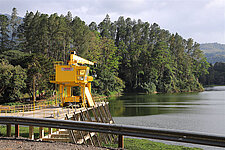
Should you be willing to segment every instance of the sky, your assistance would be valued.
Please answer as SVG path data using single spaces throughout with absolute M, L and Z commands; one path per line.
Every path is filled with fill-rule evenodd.
M 98 24 L 105 18 L 106 14 L 109 14 L 111 21 L 116 21 L 121 15 L 125 18 L 129 17 L 136 20 L 140 19 L 144 22 L 149 22 L 150 24 L 157 23 L 162 28 L 168 30 L 172 33 L 177 33 L 181 35 L 184 39 L 192 38 L 199 43 L 211 43 L 216 42 L 220 43 L 225 44 L 225 0 L 0 0 L 0 13 L 5 14 L 11 14 L 13 7 L 17 8 L 18 14 L 19 16 L 24 17 L 27 11 L 31 11 L 34 12 L 38 11 L 49 15 L 55 13 L 66 15 L 69 10 L 72 13 L 73 17 L 77 16 L 81 18 L 87 25 L 94 21 Z

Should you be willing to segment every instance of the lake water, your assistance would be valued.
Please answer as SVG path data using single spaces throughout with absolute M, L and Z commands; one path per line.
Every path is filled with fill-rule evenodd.
M 110 104 L 110 110 L 114 119 L 116 123 L 120 124 L 124 124 L 160 128 L 173 129 L 193 131 L 225 135 L 225 86 L 216 86 L 214 87 L 205 88 L 205 92 L 193 93 L 171 94 L 158 94 L 154 95 L 134 94 L 128 94 L 123 96 L 110 98 L 109 100 Z M 203 147 L 204 149 L 208 149 L 207 147 Z

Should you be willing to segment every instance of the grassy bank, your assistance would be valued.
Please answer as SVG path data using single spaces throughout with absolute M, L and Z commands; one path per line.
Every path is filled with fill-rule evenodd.
M 181 146 L 174 145 L 170 145 L 162 143 L 157 142 L 153 142 L 149 140 L 145 139 L 137 139 L 129 138 L 125 138 L 124 141 L 124 148 L 130 150 L 165 150 L 163 149 L 170 150 L 202 150 L 199 148 L 193 148 Z M 109 147 L 117 148 L 118 145 L 116 144 L 107 144 L 104 146 Z

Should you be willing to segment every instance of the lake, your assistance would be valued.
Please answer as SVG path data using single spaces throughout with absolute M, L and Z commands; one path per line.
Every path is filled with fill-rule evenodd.
M 110 111 L 112 114 L 114 121 L 119 124 L 124 124 L 160 128 L 173 129 L 193 131 L 209 133 L 225 135 L 225 86 L 206 87 L 204 92 L 194 93 L 168 94 L 144 95 L 146 94 L 126 94 L 122 96 L 118 97 L 113 97 L 109 99 L 110 105 Z

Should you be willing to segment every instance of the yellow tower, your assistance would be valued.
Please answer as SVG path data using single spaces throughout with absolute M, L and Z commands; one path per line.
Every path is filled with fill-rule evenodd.
M 50 82 L 59 85 L 59 90 L 61 102 L 61 106 L 65 106 L 67 102 L 68 103 L 80 103 L 84 108 L 87 104 L 90 107 L 94 106 L 95 104 L 91 94 L 91 81 L 93 81 L 93 77 L 92 76 L 88 76 L 89 74 L 89 67 L 84 65 L 94 65 L 94 63 L 78 56 L 76 55 L 75 51 L 71 51 L 70 55 L 70 59 L 67 65 L 64 65 L 63 62 L 55 62 L 54 66 L 55 72 L 55 74 L 50 77 Z M 72 89 L 74 87 L 80 87 L 80 96 L 73 96 Z

